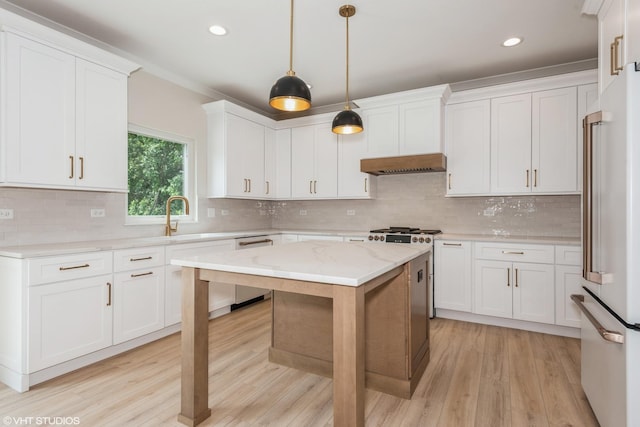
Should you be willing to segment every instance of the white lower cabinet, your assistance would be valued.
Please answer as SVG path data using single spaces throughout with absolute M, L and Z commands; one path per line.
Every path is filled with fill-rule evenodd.
M 505 261 L 477 260 L 476 265 L 475 302 L 475 313 L 480 314 L 546 323 L 554 323 L 554 269 L 553 265 L 527 263 L 513 263 Z
M 580 246 L 556 246 L 556 253 L 555 279 L 556 287 L 556 324 L 566 326 L 580 328 L 581 318 L 581 313 L 578 307 L 570 298 L 572 294 L 578 294 L 582 293 L 582 252 Z
M 114 303 L 113 322 L 113 339 L 115 345 L 164 328 L 164 266 L 114 274 L 114 282 L 113 299 Z
M 471 249 L 472 245 L 469 241 L 439 241 L 435 242 L 434 257 L 435 262 L 434 281 L 434 305 L 436 309 L 441 308 L 467 312 L 471 312 L 472 308 L 472 279 L 471 275 L 472 267 Z
M 112 345 L 112 315 L 113 311 L 112 276 L 109 274 L 100 276 L 29 287 L 28 297 L 29 301 L 29 361 L 28 372 L 31 373 L 104 348 Z
M 175 245 L 166 248 L 165 287 L 165 326 L 169 326 L 181 322 L 182 296 L 182 268 L 179 266 L 171 265 L 169 261 L 173 258 L 203 254 L 207 252 L 219 252 L 235 250 L 235 244 L 234 240 L 223 240 L 221 241 L 214 241 L 195 243 Z M 235 302 L 235 285 L 231 284 L 210 283 L 209 294 L 209 311 L 213 311 L 226 306 L 229 306 Z

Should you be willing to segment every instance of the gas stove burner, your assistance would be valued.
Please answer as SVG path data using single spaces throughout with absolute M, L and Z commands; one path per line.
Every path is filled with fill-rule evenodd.
M 382 229 L 371 230 L 370 233 L 396 234 L 431 234 L 433 235 L 442 233 L 442 230 L 436 230 L 422 229 L 411 227 L 395 227 L 393 226 L 388 228 Z

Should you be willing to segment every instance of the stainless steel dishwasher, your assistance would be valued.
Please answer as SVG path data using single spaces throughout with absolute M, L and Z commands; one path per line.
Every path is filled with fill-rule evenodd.
M 235 303 L 231 305 L 231 310 L 234 310 L 264 299 L 270 296 L 270 290 L 246 286 L 236 285 L 235 298 Z M 265 235 L 234 239 L 236 240 L 236 250 L 240 250 L 273 245 L 273 240 Z

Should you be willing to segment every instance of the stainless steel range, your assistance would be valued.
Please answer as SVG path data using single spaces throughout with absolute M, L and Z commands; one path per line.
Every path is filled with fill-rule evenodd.
M 388 228 L 371 230 L 367 240 L 372 243 L 390 243 L 411 244 L 428 245 L 433 248 L 433 237 L 443 232 L 441 230 L 431 229 L 425 229 L 410 227 L 401 227 L 393 226 Z M 429 257 L 429 275 L 428 279 L 429 299 L 429 315 L 432 319 L 434 315 L 433 294 L 434 296 L 433 259 L 433 249 L 431 249 Z

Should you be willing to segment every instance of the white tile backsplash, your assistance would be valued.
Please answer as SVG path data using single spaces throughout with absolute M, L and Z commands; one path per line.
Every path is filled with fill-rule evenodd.
M 445 173 L 430 173 L 378 177 L 376 200 L 261 201 L 200 198 L 198 205 L 199 223 L 180 223 L 179 234 L 271 228 L 321 230 L 334 229 L 361 231 L 394 225 L 438 228 L 448 233 L 537 236 L 580 237 L 580 196 L 533 196 L 445 198 Z M 164 225 L 125 225 L 126 194 L 112 193 L 6 188 L 0 190 L 0 208 L 14 208 L 14 219 L 0 220 L 0 246 L 122 238 L 146 237 L 164 235 Z M 102 218 L 90 218 L 91 208 L 105 209 L 106 216 Z M 215 208 L 216 217 L 207 217 L 207 208 Z M 347 210 L 354 210 L 356 215 L 348 215 Z M 300 215 L 301 210 L 306 211 L 306 215 Z

